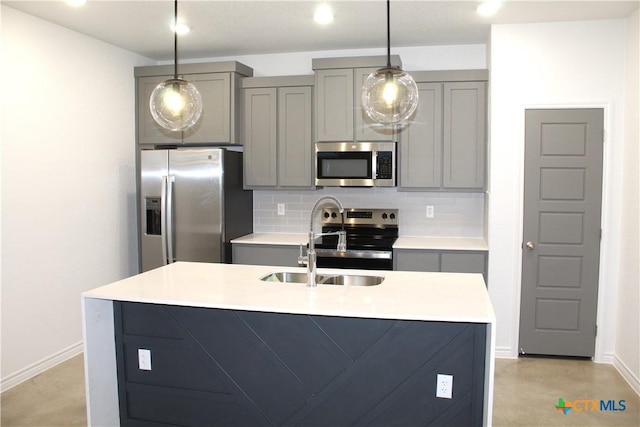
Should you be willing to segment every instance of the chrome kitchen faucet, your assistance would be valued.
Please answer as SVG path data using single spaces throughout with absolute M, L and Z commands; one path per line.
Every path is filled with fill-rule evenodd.
M 309 241 L 306 256 L 303 255 L 303 245 L 300 243 L 300 254 L 298 258 L 298 265 L 307 265 L 307 287 L 317 287 L 316 276 L 316 261 L 317 257 L 315 249 L 315 238 L 328 235 L 338 235 L 337 252 L 346 252 L 346 233 L 344 230 L 344 209 L 340 201 L 335 197 L 327 195 L 317 200 L 311 212 L 309 237 Z M 342 218 L 342 230 L 336 232 L 322 233 L 316 235 L 314 229 L 314 220 L 320 209 L 327 204 L 332 204 L 336 206 L 341 214 Z

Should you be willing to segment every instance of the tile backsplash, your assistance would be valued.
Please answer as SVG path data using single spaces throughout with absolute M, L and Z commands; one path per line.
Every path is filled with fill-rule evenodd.
M 309 231 L 310 212 L 316 201 L 323 195 L 332 195 L 338 198 L 346 208 L 356 207 L 361 208 L 394 208 L 399 210 L 399 236 L 453 237 L 484 238 L 485 193 L 400 192 L 395 188 L 342 188 L 336 187 L 312 191 L 254 191 L 254 232 L 271 233 L 305 233 Z M 427 205 L 434 206 L 434 218 L 426 218 Z M 285 215 L 278 215 L 278 204 L 285 204 Z

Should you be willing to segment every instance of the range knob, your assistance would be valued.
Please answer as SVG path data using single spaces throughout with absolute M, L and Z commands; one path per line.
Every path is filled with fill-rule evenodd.
M 394 217 L 396 217 L 394 213 L 391 213 L 390 215 L 390 219 L 392 219 L 392 220 L 396 218 Z
M 384 213 L 383 212 L 382 217 L 385 221 L 387 219 L 387 215 L 388 214 Z
M 324 218 L 329 218 L 330 214 L 328 212 L 324 212 L 324 215 L 323 213 Z
M 334 211 L 333 213 L 332 211 L 331 216 L 333 219 L 337 218 L 337 215 Z

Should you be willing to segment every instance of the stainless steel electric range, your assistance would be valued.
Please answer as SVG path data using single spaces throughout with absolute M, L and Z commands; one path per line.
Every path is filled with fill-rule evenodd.
M 347 234 L 347 252 L 340 252 L 336 251 L 337 241 L 337 235 L 319 237 L 315 242 L 318 267 L 332 268 L 393 270 L 393 245 L 398 236 L 398 209 L 368 209 L 350 208 L 344 210 L 344 229 Z M 321 224 L 323 233 L 338 231 L 342 229 L 342 216 L 337 208 L 325 208 L 322 213 Z

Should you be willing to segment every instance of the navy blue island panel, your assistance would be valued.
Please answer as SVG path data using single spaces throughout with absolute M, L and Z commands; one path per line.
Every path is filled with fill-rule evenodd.
M 124 302 L 114 302 L 118 385 L 121 426 L 479 426 L 483 424 L 486 324 L 375 319 L 320 316 L 200 308 Z M 436 398 L 436 378 L 438 373 L 453 375 L 453 399 Z M 150 350 L 151 370 L 139 370 L 138 349 Z

